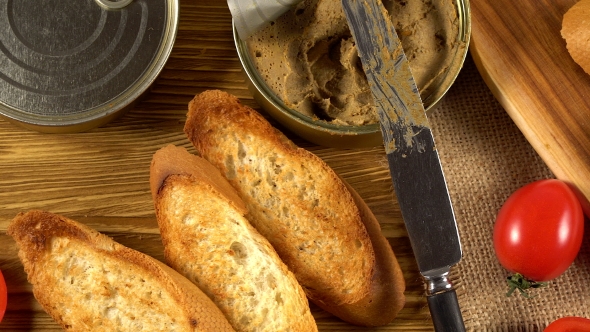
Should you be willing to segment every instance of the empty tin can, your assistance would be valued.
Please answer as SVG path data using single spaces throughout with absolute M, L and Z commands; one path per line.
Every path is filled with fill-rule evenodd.
M 84 131 L 105 124 L 133 106 L 134 102 L 147 92 L 161 71 L 169 56 L 176 36 L 178 21 L 178 0 L 37 0 L 33 2 L 25 1 L 0 0 L 0 114 L 9 120 L 30 129 L 43 132 L 59 133 Z

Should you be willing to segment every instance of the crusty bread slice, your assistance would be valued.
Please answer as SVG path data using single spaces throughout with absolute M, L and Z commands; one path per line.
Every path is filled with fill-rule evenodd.
M 562 25 L 561 34 L 566 42 L 566 46 L 569 53 L 575 62 L 588 74 L 590 74 L 590 0 L 580 0 L 567 10 L 562 19 Z
M 306 150 L 297 147 L 257 112 L 241 104 L 236 97 L 218 90 L 210 90 L 197 95 L 190 103 L 184 131 L 199 153 L 221 171 L 247 205 L 251 222 L 258 231 L 269 240 L 285 263 L 294 273 L 311 300 L 339 304 L 357 302 L 368 294 L 374 270 L 374 254 L 368 234 L 361 221 L 360 214 L 350 193 L 337 175 L 323 160 Z
M 333 303 L 325 303 L 317 302 L 318 306 L 352 324 L 367 326 L 381 326 L 386 325 L 393 321 L 405 304 L 405 282 L 401 268 L 388 241 L 382 234 L 380 224 L 370 209 L 364 202 L 360 196 L 348 183 L 344 182 L 351 193 L 361 212 L 361 217 L 370 237 L 374 250 L 376 263 L 370 292 L 363 299 L 351 304 L 334 305 Z
M 405 303 L 405 284 L 401 270 L 390 245 L 381 232 L 380 225 L 361 197 L 318 157 L 296 146 L 255 111 L 241 104 L 237 98 L 220 91 L 205 91 L 190 102 L 185 131 L 199 153 L 218 167 L 245 200 L 253 224 L 273 245 L 304 287 L 311 300 L 327 311 L 353 324 L 371 326 L 386 325 L 394 319 Z
M 170 145 L 159 150 L 154 154 L 151 166 L 150 179 L 157 219 L 165 249 L 165 256 L 170 266 L 198 285 L 220 308 L 237 331 L 296 331 L 307 332 L 318 331 L 314 319 L 311 314 L 305 294 L 292 273 L 280 259 L 270 243 L 252 227 L 244 216 L 247 211 L 245 206 L 235 191 L 222 176 L 217 169 L 204 159 L 191 154 L 183 148 Z
M 33 293 L 41 305 L 65 330 L 79 331 L 234 331 L 221 312 L 209 298 L 193 284 L 174 270 L 153 258 L 119 244 L 108 237 L 76 221 L 48 212 L 36 210 L 15 216 L 8 228 L 8 234 L 14 238 L 19 248 L 19 255 L 28 277 L 33 286 Z

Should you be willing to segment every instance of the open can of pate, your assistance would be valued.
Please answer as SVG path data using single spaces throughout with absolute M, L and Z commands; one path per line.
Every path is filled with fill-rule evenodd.
M 62 0 L 22 1 L 0 0 L 0 100 L 0 115 L 13 122 L 36 131 L 52 133 L 81 132 L 105 124 L 129 109 L 148 91 L 167 61 L 175 40 L 178 23 L 178 0 Z
M 241 63 L 250 83 L 249 87 L 255 99 L 268 114 L 292 132 L 313 143 L 324 146 L 342 148 L 372 147 L 383 144 L 378 120 L 373 104 L 371 92 L 363 72 L 348 25 L 339 1 L 323 0 L 303 0 L 289 11 L 253 35 L 244 40 L 239 37 L 238 30 L 234 28 L 234 40 Z M 445 95 L 459 74 L 467 54 L 471 31 L 469 0 L 418 0 L 414 1 L 390 0 L 384 1 L 406 53 L 426 110 L 431 111 Z

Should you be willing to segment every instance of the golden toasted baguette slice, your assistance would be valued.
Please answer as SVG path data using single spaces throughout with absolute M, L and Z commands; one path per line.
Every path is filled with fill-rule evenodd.
M 590 0 L 580 0 L 571 7 L 568 10 L 563 16 L 561 34 L 566 42 L 567 49 L 574 61 L 580 65 L 586 73 L 590 74 Z
M 369 234 L 363 220 L 367 209 L 362 199 L 357 200 L 336 173 L 317 156 L 296 146 L 254 110 L 241 104 L 238 99 L 224 92 L 214 90 L 201 93 L 191 101 L 184 130 L 199 153 L 219 169 L 246 203 L 251 221 L 255 228 L 270 241 L 286 264 L 294 273 L 311 300 L 344 320 L 361 325 L 383 325 L 392 320 L 403 305 L 404 282 L 394 255 L 375 220 L 368 221 L 374 232 Z M 380 297 L 380 307 L 376 310 L 375 300 Z M 387 265 L 375 266 L 376 253 L 378 263 Z
M 9 225 L 8 234 L 14 238 L 19 248 L 19 255 L 33 288 L 34 295 L 43 307 L 65 330 L 81 331 L 233 331 L 232 327 L 214 303 L 196 286 L 172 269 L 155 259 L 117 243 L 108 237 L 80 223 L 58 215 L 42 211 L 32 211 L 16 216 Z
M 374 267 L 374 253 L 367 233 L 361 221 L 360 214 L 349 192 L 333 170 L 318 157 L 304 149 L 298 148 L 255 111 L 242 105 L 237 98 L 221 91 L 204 91 L 191 101 L 184 130 L 200 154 L 218 168 L 238 192 L 246 204 L 251 217 L 251 222 L 273 245 L 283 260 L 296 275 L 310 299 L 340 304 L 356 302 L 368 294 Z
M 371 284 L 371 291 L 362 299 L 354 303 L 337 305 L 326 303 L 317 302 L 318 306 L 352 324 L 367 326 L 381 326 L 386 325 L 393 321 L 405 304 L 405 282 L 401 268 L 387 239 L 383 236 L 379 222 L 357 192 L 345 182 L 361 212 L 361 217 L 370 237 L 375 254 L 375 270 Z
M 165 250 L 165 256 L 169 265 L 195 283 L 213 300 L 226 316 L 236 331 L 296 331 L 307 332 L 318 331 L 305 294 L 292 273 L 282 261 L 268 241 L 253 228 L 245 217 L 247 209 L 235 191 L 214 166 L 204 159 L 191 154 L 183 148 L 170 145 L 157 151 L 153 156 L 150 174 L 150 183 L 158 222 Z

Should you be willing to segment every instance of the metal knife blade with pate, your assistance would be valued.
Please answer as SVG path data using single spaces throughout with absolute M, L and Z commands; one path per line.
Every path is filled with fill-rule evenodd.
M 357 47 L 360 59 L 372 92 L 379 118 L 392 180 L 397 198 L 420 272 L 427 283 L 427 300 L 436 331 L 465 331 L 463 320 L 456 293 L 448 277 L 451 267 L 461 261 L 462 251 L 456 221 L 443 171 L 425 110 L 400 40 L 381 0 L 342 0 L 342 4 Z

